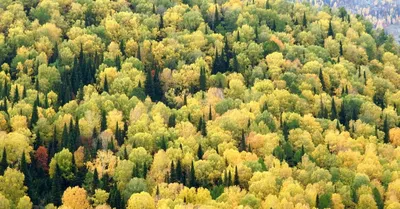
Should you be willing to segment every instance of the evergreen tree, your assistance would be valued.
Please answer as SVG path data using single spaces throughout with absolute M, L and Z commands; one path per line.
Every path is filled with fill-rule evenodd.
M 76 135 L 74 127 L 73 121 L 71 118 L 69 128 L 69 135 L 68 146 L 67 146 L 70 151 L 73 152 L 75 151 L 76 144 L 75 143 Z
M 144 162 L 143 167 L 143 171 L 142 178 L 146 179 L 147 177 L 148 168 L 146 162 Z
M 199 122 L 197 128 L 197 132 L 201 131 L 202 129 L 203 119 L 204 118 L 200 117 Z
M 331 108 L 331 120 L 333 120 L 337 118 L 337 113 L 335 101 L 334 97 L 332 97 Z
M 200 90 L 202 91 L 206 91 L 207 81 L 205 68 L 203 67 L 201 67 L 200 70 L 200 79 L 199 77 L 200 85 Z
M 67 148 L 69 144 L 69 135 L 68 131 L 67 126 L 68 125 L 64 124 L 62 135 L 62 148 Z
M 7 157 L 6 149 L 4 146 L 2 156 L 0 163 L 0 176 L 4 175 L 4 173 L 8 166 Z
M 196 187 L 197 185 L 196 177 L 195 176 L 195 172 L 194 163 L 192 160 L 191 166 L 189 180 L 189 187 Z
M 92 191 L 96 191 L 94 190 L 97 189 L 99 186 L 100 181 L 99 180 L 97 168 L 95 168 L 94 171 L 93 176 L 92 187 Z
M 56 41 L 55 46 L 53 50 L 53 54 L 50 56 L 49 63 L 53 63 L 57 61 L 59 55 L 58 44 Z
M 104 82 L 103 91 L 105 92 L 109 92 L 109 87 L 108 82 L 107 75 L 105 75 Z
M 172 183 L 177 182 L 177 175 L 176 170 L 174 164 L 174 163 L 175 162 L 171 161 L 170 172 L 170 177 L 169 182 Z
M 122 39 L 119 44 L 119 47 L 122 54 L 122 56 L 126 56 L 125 49 L 126 46 L 125 43 L 124 39 Z
M 332 21 L 330 20 L 329 24 L 328 33 L 328 37 L 331 36 L 334 38 L 334 33 L 332 25 Z
M 306 14 L 304 11 L 303 20 L 303 27 L 307 27 L 307 19 Z
M 272 31 L 276 31 L 277 29 L 276 24 L 276 20 L 274 19 L 272 23 L 271 29 Z
M 51 196 L 52 201 L 55 205 L 60 206 L 61 204 L 61 197 L 63 192 L 62 189 L 63 189 L 62 184 L 62 178 L 60 169 L 58 164 L 56 164 L 55 172 L 52 179 L 51 186 L 51 193 L 50 198 Z
M 36 125 L 37 122 L 39 118 L 38 111 L 38 100 L 36 100 L 33 105 L 32 114 L 30 122 L 30 128 L 32 129 L 34 125 Z
M 121 69 L 121 58 L 118 54 L 115 59 L 115 65 L 117 69 L 117 71 L 120 71 Z
M 390 128 L 388 122 L 387 116 L 386 115 L 384 120 L 383 127 L 383 131 L 385 135 L 384 138 L 384 143 L 389 143 L 390 139 L 389 141 L 389 132 Z
M 241 139 L 240 143 L 240 147 L 239 151 L 245 151 L 246 149 L 245 134 L 243 128 L 242 131 Z
M 14 93 L 13 102 L 13 103 L 17 103 L 19 100 L 19 94 L 18 85 L 16 85 Z
M 326 87 L 323 74 L 322 69 L 320 69 L 319 72 L 319 77 L 322 87 L 323 91 L 326 91 Z
M 27 88 L 25 85 L 23 88 L 22 99 L 26 98 L 27 94 Z M 46 93 L 45 95 L 47 95 Z
M 39 132 L 38 130 L 36 133 L 36 139 L 34 143 L 34 148 L 36 151 L 39 147 L 40 146 L 44 145 L 43 144 L 43 142 Z
M 50 145 L 49 146 L 49 159 L 50 159 L 54 156 L 58 149 L 57 131 L 56 126 L 55 125 L 53 128 L 53 137 Z
M 266 8 L 267 9 L 271 9 L 271 7 L 269 1 L 270 0 L 267 0 L 266 3 L 265 9 Z
M 154 101 L 161 101 L 162 98 L 164 94 L 164 91 L 163 93 L 161 82 L 159 78 L 159 72 L 157 69 L 155 72 L 153 83 L 154 91 L 154 95 L 155 97 L 151 99 Z
M 100 130 L 101 132 L 107 129 L 107 125 L 106 112 L 103 110 L 102 109 L 101 116 L 101 130 Z
M 214 19 L 213 26 L 214 31 L 219 24 L 219 14 L 217 5 L 215 5 Z
M 114 183 L 114 185 L 111 189 L 109 198 L 109 202 L 110 206 L 117 209 L 121 209 L 124 208 L 124 204 L 122 199 L 121 194 L 117 187 L 116 183 Z
M 80 146 L 81 146 L 80 131 L 79 123 L 79 119 L 77 116 L 75 120 L 74 132 L 74 136 L 75 138 L 73 139 L 75 144 L 74 151 Z
M 199 144 L 198 151 L 197 152 L 197 156 L 199 160 L 201 160 L 203 156 L 204 152 L 203 152 L 201 144 Z
M 375 186 L 373 189 L 373 193 L 374 199 L 378 208 L 379 209 L 383 209 L 384 207 L 384 202 L 381 195 L 379 191 Z
M 187 106 L 187 94 L 184 94 L 183 105 L 186 106 Z
M 145 91 L 146 95 L 150 97 L 153 100 L 155 97 L 155 92 L 153 80 L 152 74 L 151 70 L 147 70 L 146 76 L 145 87 Z
M 170 115 L 168 122 L 168 127 L 171 127 L 169 128 L 174 127 L 175 127 L 176 123 L 176 116 L 174 113 Z
M 236 165 L 235 167 L 234 181 L 234 185 L 239 186 L 240 183 L 239 178 L 238 169 Z
M 207 126 L 206 128 L 207 124 L 206 126 L 206 121 L 203 117 L 202 121 L 201 132 L 202 136 L 205 136 L 203 137 L 207 136 Z
M 185 183 L 181 180 L 183 179 L 182 171 L 182 167 L 181 162 L 179 159 L 177 162 L 176 169 L 175 174 L 176 172 L 176 177 L 178 182 L 183 183 Z
M 20 171 L 24 174 L 25 178 L 25 185 L 29 186 L 28 185 L 28 183 L 30 179 L 30 174 L 27 163 L 25 155 L 25 151 L 23 151 L 21 158 L 20 167 Z
M 163 16 L 164 15 L 160 14 L 160 19 L 159 26 L 159 30 L 163 29 L 164 27 L 164 23 Z
M 211 104 L 209 107 L 209 114 L 208 119 L 211 120 L 212 120 L 212 113 Z
M 289 129 L 287 125 L 286 121 L 284 121 L 283 124 L 282 130 L 285 141 L 288 141 L 289 131 Z
M 233 72 L 239 72 L 239 63 L 237 57 L 237 56 L 235 53 L 233 56 Z
M 340 50 L 340 56 L 343 56 L 343 45 L 341 40 L 340 42 L 340 47 L 339 52 Z M 339 60 L 338 62 L 340 62 Z

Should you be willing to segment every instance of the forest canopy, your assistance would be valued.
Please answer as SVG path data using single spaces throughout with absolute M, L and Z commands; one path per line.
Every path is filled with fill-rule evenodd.
M 8 209 L 45 208 L 75 209 L 214 208 L 295 209 L 316 208 L 392 209 L 400 208 L 400 58 L 400 46 L 382 30 L 372 29 L 368 21 L 343 9 L 317 8 L 308 4 L 290 3 L 284 0 L 69 0 L 0 0 L 0 208 Z

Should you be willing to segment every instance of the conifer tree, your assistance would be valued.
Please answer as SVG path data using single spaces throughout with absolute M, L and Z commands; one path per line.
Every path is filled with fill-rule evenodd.
M 175 174 L 176 172 L 176 178 L 177 182 L 184 183 L 182 180 L 183 178 L 182 171 L 182 167 L 181 162 L 179 159 L 177 162 L 176 169 Z
M 276 20 L 274 19 L 272 23 L 271 29 L 272 31 L 276 31 L 277 29 L 276 24 Z
M 383 127 L 383 131 L 385 135 L 384 138 L 384 143 L 389 143 L 390 139 L 389 141 L 389 130 L 390 128 L 388 122 L 387 116 L 386 115 L 384 120 Z
M 0 163 L 0 176 L 4 175 L 4 173 L 8 166 L 7 158 L 7 154 L 5 146 L 3 149 L 2 157 Z
M 333 120 L 337 118 L 337 113 L 335 101 L 334 97 L 332 97 L 331 108 L 331 120 Z
M 70 151 L 73 152 L 75 151 L 75 148 L 76 144 L 75 143 L 76 135 L 74 127 L 73 121 L 71 118 L 70 122 L 69 129 L 68 139 L 69 137 L 68 142 L 68 146 L 67 146 Z
M 219 24 L 219 14 L 217 5 L 215 5 L 214 19 L 213 26 L 214 31 Z
M 240 148 L 239 151 L 245 151 L 246 149 L 245 134 L 243 128 L 242 131 L 240 144 Z
M 192 160 L 191 166 L 189 180 L 189 187 L 196 187 L 197 185 L 196 177 L 195 176 L 195 172 L 194 163 Z
M 282 130 L 285 141 L 288 141 L 289 131 L 289 129 L 287 125 L 286 121 L 284 121 L 283 124 Z
M 80 134 L 79 119 L 77 116 L 75 120 L 74 132 L 74 136 L 75 138 L 73 139 L 75 144 L 74 151 L 80 146 L 81 146 Z
M 202 136 L 205 136 L 203 137 L 207 136 L 207 129 L 206 120 L 204 119 L 204 115 L 203 117 L 201 127 L 201 132 Z
M 68 125 L 64 124 L 62 135 L 62 148 L 67 148 L 69 144 L 69 135 L 68 131 L 67 126 Z
M 36 125 L 37 122 L 39 118 L 38 113 L 38 100 L 36 100 L 33 105 L 32 114 L 30 122 L 30 128 L 32 129 L 34 125 Z
M 117 71 L 120 71 L 121 69 L 121 58 L 118 54 L 115 59 L 115 65 L 117 69 Z
M 61 197 L 63 192 L 62 189 L 62 178 L 60 169 L 58 164 L 56 164 L 55 172 L 51 183 L 51 194 L 50 196 L 52 200 L 51 202 L 58 206 L 61 205 Z
M 203 152 L 201 144 L 199 144 L 198 151 L 197 152 L 197 156 L 199 160 L 201 160 L 203 156 L 204 152 Z
M 270 0 L 267 0 L 266 3 L 265 9 L 266 8 L 267 9 L 271 9 L 271 7 L 269 1 Z
M 95 168 L 94 171 L 93 176 L 92 187 L 92 191 L 93 191 L 98 188 L 100 182 L 99 180 L 97 168 Z
M 211 120 L 212 120 L 212 113 L 211 104 L 209 107 L 209 114 L 208 119 Z
M 51 142 L 49 146 L 49 159 L 51 159 L 57 151 L 58 149 L 57 131 L 56 126 L 55 125 L 53 128 L 53 137 Z
M 111 207 L 118 209 L 122 209 L 124 206 L 120 191 L 118 189 L 116 183 L 114 183 L 114 185 L 111 189 L 109 199 L 109 203 Z
M 340 43 L 340 49 L 339 47 L 340 56 L 343 56 L 343 45 L 341 40 Z M 339 60 L 338 62 L 340 62 Z
M 199 122 L 197 128 L 197 130 L 198 132 L 202 130 L 203 121 L 203 117 L 200 117 Z
M 322 87 L 323 91 L 326 91 L 326 87 L 324 78 L 323 73 L 321 68 L 319 71 L 319 77 Z
M 176 123 L 176 117 L 174 113 L 170 115 L 168 122 L 168 127 L 171 127 L 169 128 L 174 127 L 175 127 Z
M 239 63 L 237 57 L 237 56 L 235 53 L 233 56 L 233 72 L 239 72 Z
M 383 209 L 384 207 L 384 202 L 381 195 L 379 191 L 375 186 L 373 189 L 373 193 L 374 199 L 378 208 L 379 209 Z
M 175 162 L 171 161 L 170 172 L 170 178 L 169 182 L 172 183 L 177 182 L 177 175 L 174 163 Z
M 306 14 L 304 11 L 303 20 L 303 27 L 307 27 L 307 19 Z
M 159 75 L 159 71 L 157 70 L 155 70 L 154 81 L 153 79 L 154 95 L 156 97 L 152 98 L 154 102 L 155 101 L 161 101 L 163 97 L 164 93 L 162 89 L 161 80 L 160 82 Z
M 329 24 L 328 33 L 328 37 L 331 36 L 334 38 L 334 33 L 332 25 L 332 21 L 330 20 Z
M 106 113 L 103 109 L 101 112 L 101 130 L 100 130 L 101 132 L 107 129 L 107 124 Z
M 13 103 L 17 103 L 19 100 L 19 94 L 18 85 L 16 85 L 14 93 L 13 102 Z
M 126 55 L 125 51 L 125 47 L 126 47 L 124 39 L 122 39 L 119 44 L 119 47 L 122 54 L 124 57 Z
M 234 182 L 235 183 L 233 184 L 238 186 L 240 184 L 238 170 L 237 166 L 235 166 Z
M 147 70 L 146 76 L 145 87 L 145 91 L 146 95 L 150 97 L 152 99 L 156 98 L 155 97 L 155 91 L 154 86 L 153 79 L 152 75 L 151 70 Z
M 136 55 L 136 58 L 141 61 L 142 61 L 141 52 L 141 48 L 139 43 Z
M 206 91 L 206 87 L 207 83 L 206 73 L 204 67 L 201 67 L 200 70 L 200 76 L 199 80 L 200 84 L 200 90 L 202 91 Z
M 25 155 L 25 151 L 23 151 L 21 158 L 20 167 L 20 171 L 24 174 L 25 178 L 25 185 L 29 185 L 26 183 L 28 183 L 30 179 L 30 175 L 26 159 Z
M 109 91 L 109 87 L 108 83 L 107 74 L 104 79 L 104 83 L 103 90 L 104 92 L 108 92 Z
M 26 98 L 27 94 L 27 88 L 25 85 L 23 88 L 22 99 Z M 46 95 L 46 94 L 45 93 L 45 95 Z

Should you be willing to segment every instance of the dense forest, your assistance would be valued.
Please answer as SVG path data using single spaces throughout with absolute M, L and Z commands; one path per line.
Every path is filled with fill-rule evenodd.
M 290 3 L 283 0 L 5 0 L 0 0 L 0 209 L 44 208 L 49 209 L 109 209 L 197 208 L 282 209 L 332 208 L 337 209 L 400 209 L 400 50 L 393 38 L 381 30 L 375 30 L 371 22 L 344 9 L 318 8 L 303 3 Z

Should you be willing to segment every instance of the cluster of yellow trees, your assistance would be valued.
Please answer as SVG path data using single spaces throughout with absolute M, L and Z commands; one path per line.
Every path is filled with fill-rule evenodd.
M 308 5 L 277 0 L 128 0 L 17 0 L 0 0 L 0 208 L 31 208 L 36 206 L 48 209 L 125 208 L 133 209 L 160 208 L 257 208 L 292 209 L 321 208 L 394 209 L 400 208 L 400 70 L 399 46 L 382 31 L 373 30 L 367 21 L 343 10 L 317 9 Z

